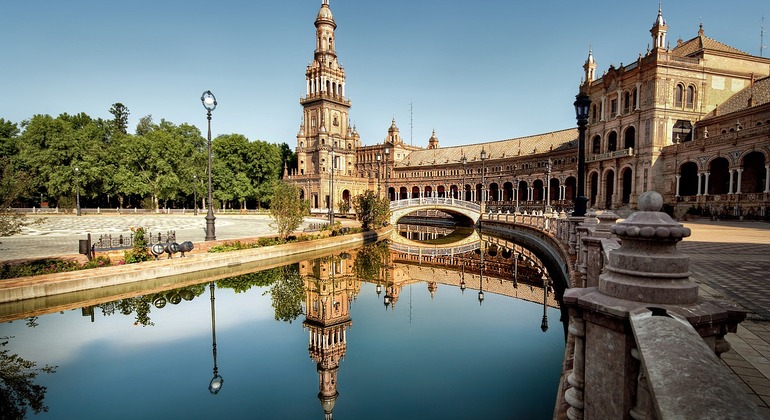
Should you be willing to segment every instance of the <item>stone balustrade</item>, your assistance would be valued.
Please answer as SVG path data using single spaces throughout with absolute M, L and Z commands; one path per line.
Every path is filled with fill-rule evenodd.
M 661 419 L 668 418 L 701 419 L 711 418 L 730 419 L 764 418 L 757 406 L 732 378 L 719 360 L 719 355 L 731 348 L 724 337 L 728 332 L 735 332 L 745 313 L 720 301 L 706 300 L 698 295 L 698 286 L 689 277 L 689 257 L 678 252 L 675 245 L 691 234 L 688 229 L 661 212 L 662 196 L 650 191 L 639 198 L 640 210 L 618 224 L 615 213 L 590 211 L 583 218 L 539 211 L 529 213 L 492 212 L 483 214 L 481 221 L 504 222 L 532 227 L 551 235 L 567 247 L 572 257 L 572 288 L 565 291 L 563 305 L 569 310 L 568 346 L 565 352 L 565 368 L 554 417 L 561 419 Z
M 741 389 L 718 359 L 719 354 L 730 349 L 724 335 L 735 330 L 746 314 L 722 302 L 707 300 L 698 296 L 698 286 L 689 277 L 689 258 L 676 250 L 676 244 L 691 233 L 661 211 L 662 196 L 650 191 L 639 198 L 640 210 L 616 225 L 617 216 L 609 212 L 602 213 L 588 212 L 585 218 L 558 218 L 560 225 L 565 219 L 570 225 L 557 228 L 557 235 L 562 242 L 566 241 L 575 257 L 573 287 L 565 292 L 563 304 L 568 308 L 570 316 L 569 334 L 564 376 L 555 413 L 555 418 L 586 419 L 631 418 L 636 419 L 691 418 L 763 418 L 759 408 Z

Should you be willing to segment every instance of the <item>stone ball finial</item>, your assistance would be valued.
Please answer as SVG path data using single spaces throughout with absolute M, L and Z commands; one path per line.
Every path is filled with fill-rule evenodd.
M 644 211 L 652 211 L 657 212 L 661 210 L 663 206 L 663 199 L 661 195 L 657 192 L 653 191 L 648 191 L 639 196 L 638 203 L 639 210 Z

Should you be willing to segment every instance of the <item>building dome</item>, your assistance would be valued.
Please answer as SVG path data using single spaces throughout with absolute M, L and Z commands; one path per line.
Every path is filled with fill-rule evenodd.
M 329 21 L 333 22 L 334 20 L 333 15 L 329 6 L 328 1 L 324 1 L 322 4 L 321 9 L 320 9 L 316 20 L 319 21 Z

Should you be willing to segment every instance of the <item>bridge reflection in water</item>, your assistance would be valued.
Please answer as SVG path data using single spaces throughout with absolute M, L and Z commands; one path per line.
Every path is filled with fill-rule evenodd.
M 449 256 L 416 255 L 392 249 L 385 243 L 234 277 L 210 277 L 194 283 L 166 281 L 162 287 L 143 288 L 95 301 L 89 294 L 62 296 L 72 302 L 59 302 L 47 309 L 35 308 L 34 318 L 21 304 L 14 316 L 7 313 L 4 321 L 27 318 L 41 325 L 33 330 L 17 322 L 7 324 L 7 333 L 19 337 L 14 348 L 21 354 L 36 354 L 40 364 L 52 363 L 35 351 L 42 339 L 47 347 L 53 347 L 53 336 L 66 334 L 68 338 L 62 350 L 74 358 L 53 375 L 54 382 L 80 380 L 96 383 L 110 381 L 110 386 L 91 390 L 95 398 L 128 418 L 139 408 L 123 396 L 133 395 L 148 371 L 171 367 L 176 375 L 164 376 L 163 385 L 138 396 L 147 402 L 142 408 L 164 417 L 170 407 L 186 406 L 179 399 L 197 402 L 175 414 L 194 417 L 204 410 L 214 410 L 228 417 L 241 417 L 256 404 L 275 413 L 294 410 L 308 399 L 307 364 L 284 347 L 298 326 L 272 322 L 266 331 L 250 312 L 272 306 L 277 321 L 301 320 L 307 337 L 290 344 L 293 349 L 304 345 L 318 375 L 317 400 L 311 411 L 332 419 L 335 409 L 349 411 L 356 407 L 371 411 L 358 389 L 363 381 L 374 390 L 384 381 L 362 358 L 362 353 L 349 355 L 353 343 L 367 357 L 383 358 L 382 351 L 393 351 L 394 346 L 415 346 L 421 351 L 390 358 L 390 362 L 407 366 L 390 383 L 405 375 L 425 389 L 441 386 L 431 379 L 445 374 L 408 365 L 410 360 L 428 356 L 433 363 L 451 365 L 458 355 L 469 351 L 495 349 L 511 355 L 510 362 L 491 361 L 472 366 L 471 371 L 484 371 L 482 379 L 507 388 L 509 394 L 529 395 L 516 411 L 540 419 L 544 411 L 533 412 L 533 398 L 548 413 L 553 406 L 551 396 L 558 380 L 559 337 L 535 331 L 539 304 L 544 311 L 558 306 L 536 257 L 525 249 L 475 243 L 477 248 Z M 180 330 L 191 330 L 187 339 L 197 344 L 182 346 L 148 340 L 143 348 L 130 352 L 112 352 L 104 361 L 90 353 L 71 352 L 70 347 L 87 348 L 98 342 L 102 347 L 117 348 L 127 343 L 126 336 L 156 334 L 173 336 Z M 49 386 L 51 413 L 74 418 L 87 412 L 99 414 L 97 406 L 66 403 L 66 391 Z M 463 334 L 467 340 L 446 342 L 438 349 L 409 335 L 393 335 L 414 328 L 440 335 Z M 514 318 L 499 319 L 499 309 L 520 306 L 493 298 L 492 293 L 538 304 L 525 306 Z M 462 405 L 455 402 L 440 404 L 446 411 L 439 418 L 455 415 L 470 418 L 478 409 L 477 404 Z M 511 378 L 532 378 L 535 369 L 539 375 L 553 369 L 554 383 L 534 386 L 530 379 L 521 382 Z M 217 398 L 195 398 L 199 391 L 231 397 L 237 404 L 217 405 Z M 420 323 L 411 324 L 412 290 L 419 287 L 422 293 L 415 301 L 415 309 L 420 308 Z M 112 381 L 109 366 L 131 366 L 123 381 Z M 497 332 L 503 323 L 509 337 L 476 335 L 475 326 Z M 383 322 L 372 323 L 371 302 L 388 311 Z M 508 412 L 510 406 L 491 407 L 501 401 L 494 398 L 485 402 L 484 413 Z M 471 311 L 476 299 L 465 290 L 478 291 L 485 311 Z M 356 301 L 361 324 L 356 332 L 351 314 Z M 408 312 L 409 327 L 399 326 L 392 321 Z M 491 379 L 503 364 L 511 376 Z M 193 367 L 176 368 L 179 360 L 193 361 Z M 79 320 L 81 312 L 90 322 L 66 322 L 61 318 Z M 466 394 L 474 400 L 491 397 L 483 394 Z M 440 381 L 468 380 L 461 375 Z M 525 324 L 523 332 L 518 325 L 512 335 L 511 324 Z M 516 360 L 530 360 L 522 366 L 512 364 Z M 243 328 L 232 325 L 235 319 L 242 320 Z M 337 408 L 337 400 L 345 401 L 345 409 Z M 153 406 L 149 401 L 164 401 L 163 406 Z M 435 402 L 442 396 L 426 394 Z M 541 366 L 531 363 L 536 354 Z M 372 295 L 360 296 L 365 287 Z M 214 309 L 214 284 L 216 288 L 216 313 Z M 543 337 L 543 345 L 531 336 Z M 552 360 L 542 354 L 554 352 Z M 434 301 L 429 310 L 423 304 Z M 208 392 L 201 383 L 210 384 Z M 212 355 L 214 372 L 211 380 Z
M 475 249 L 449 256 L 439 255 L 423 255 L 396 250 L 395 243 L 381 243 L 367 246 L 355 253 L 345 253 L 300 263 L 300 273 L 304 281 L 306 316 L 303 326 L 308 332 L 308 349 L 310 357 L 316 362 L 319 379 L 318 397 L 326 419 L 331 419 L 338 396 L 338 375 L 341 363 L 348 351 L 348 331 L 353 326 L 350 310 L 362 287 L 362 282 L 375 283 L 378 297 L 384 292 L 382 303 L 387 310 L 395 311 L 403 291 L 408 287 L 425 284 L 432 300 L 440 296 L 439 285 L 450 286 L 464 294 L 466 289 L 479 290 L 479 304 L 483 303 L 485 292 L 543 305 L 542 331 L 548 331 L 546 308 L 558 308 L 552 285 L 535 255 L 523 248 L 505 249 L 495 244 L 486 245 L 478 239 Z M 423 238 L 433 242 L 444 235 L 452 235 L 452 229 L 440 228 L 418 229 L 405 226 L 396 230 L 403 233 L 420 231 Z

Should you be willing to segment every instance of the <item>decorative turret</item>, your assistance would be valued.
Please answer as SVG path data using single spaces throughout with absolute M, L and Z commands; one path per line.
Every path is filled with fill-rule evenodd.
M 590 85 L 595 79 L 597 65 L 594 59 L 592 52 L 592 48 L 589 49 L 588 57 L 583 67 L 585 72 L 585 81 L 586 85 Z
M 388 135 L 385 140 L 385 143 L 391 144 L 396 145 L 403 143 L 400 137 L 400 133 L 395 121 L 395 118 L 393 118 L 392 123 L 388 131 Z
M 659 48 L 663 49 L 666 48 L 666 35 L 668 27 L 667 28 L 666 22 L 662 15 L 662 7 L 660 3 L 659 5 L 658 15 L 655 22 L 650 30 L 652 36 L 653 42 L 653 51 Z
M 428 144 L 428 149 L 435 149 L 439 148 L 439 141 L 436 135 L 436 133 L 434 129 L 432 135 L 430 138 Z

